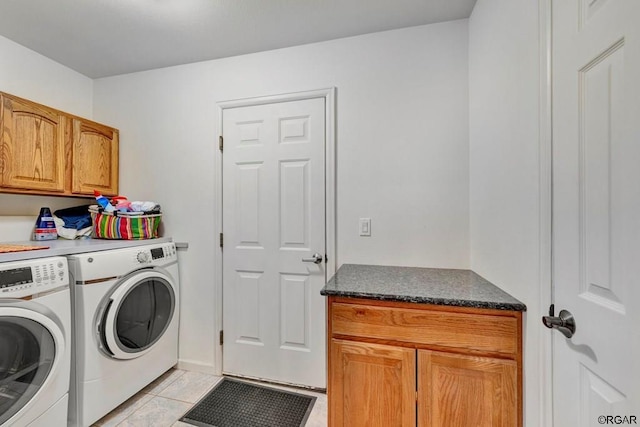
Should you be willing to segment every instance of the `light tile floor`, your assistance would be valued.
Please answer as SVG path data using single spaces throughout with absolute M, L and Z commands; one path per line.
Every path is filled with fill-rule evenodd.
M 93 426 L 108 427 L 118 426 L 123 427 L 158 427 L 193 426 L 178 421 L 185 413 L 220 381 L 222 377 L 195 372 L 175 369 L 171 369 L 134 396 L 97 422 Z M 268 386 L 310 395 L 318 397 L 306 425 L 308 427 L 327 427 L 327 394 L 268 384 Z

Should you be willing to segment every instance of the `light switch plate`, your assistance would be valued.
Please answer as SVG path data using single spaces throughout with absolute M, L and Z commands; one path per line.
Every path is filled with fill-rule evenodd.
M 371 236 L 371 218 L 360 218 L 359 223 L 359 235 L 362 236 L 367 236 L 365 237 Z

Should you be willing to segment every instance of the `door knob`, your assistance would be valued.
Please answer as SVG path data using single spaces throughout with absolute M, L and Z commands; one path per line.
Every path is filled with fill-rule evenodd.
M 543 324 L 548 328 L 552 329 L 556 329 L 562 333 L 565 337 L 570 338 L 572 337 L 576 330 L 576 325 L 575 320 L 573 316 L 569 311 L 565 310 L 561 310 L 558 317 L 552 315 L 554 314 L 551 311 L 549 316 L 543 316 L 542 319 Z
M 318 264 L 322 263 L 323 259 L 323 256 L 318 253 L 314 253 L 311 258 L 302 258 L 302 261 L 305 262 L 311 262 L 317 264 Z

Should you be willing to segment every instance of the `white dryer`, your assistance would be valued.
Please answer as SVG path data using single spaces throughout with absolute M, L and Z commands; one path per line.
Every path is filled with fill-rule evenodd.
M 0 426 L 24 427 L 66 426 L 70 372 L 71 336 L 71 315 L 68 271 L 66 257 L 48 257 L 36 259 L 0 263 Z
M 74 312 L 74 350 L 72 354 L 72 376 L 70 392 L 69 423 L 74 426 L 89 426 L 139 391 L 178 362 L 179 279 L 176 249 L 174 243 L 158 243 L 129 248 L 87 253 L 68 256 L 72 283 L 72 297 Z

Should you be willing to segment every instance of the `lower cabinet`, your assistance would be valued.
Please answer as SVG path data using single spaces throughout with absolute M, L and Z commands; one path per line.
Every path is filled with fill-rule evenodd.
M 517 365 L 515 361 L 492 358 L 460 355 L 422 350 L 418 350 L 418 374 L 417 378 L 418 400 L 418 426 L 505 426 L 518 426 L 517 405 Z
M 415 426 L 426 427 L 514 427 L 522 425 L 521 354 L 521 313 L 492 310 L 447 308 L 418 304 L 377 302 L 369 307 L 367 300 L 329 297 L 329 381 L 328 385 L 329 423 L 331 427 Z M 445 336 L 439 337 L 439 322 L 446 333 L 447 328 L 442 322 L 451 324 L 463 320 L 468 315 L 468 329 L 477 330 L 478 336 L 476 341 L 469 339 L 468 330 L 461 330 L 458 335 L 450 329 Z M 483 337 L 483 324 L 490 332 Z M 405 333 L 401 332 L 404 327 L 412 330 Z M 430 343 L 423 337 L 430 337 Z
M 331 360 L 336 366 L 331 375 L 331 393 L 329 397 L 332 411 L 331 425 L 338 427 L 401 426 L 415 425 L 416 417 L 416 390 L 414 385 L 416 379 L 415 350 L 390 346 L 337 340 L 332 340 Z

